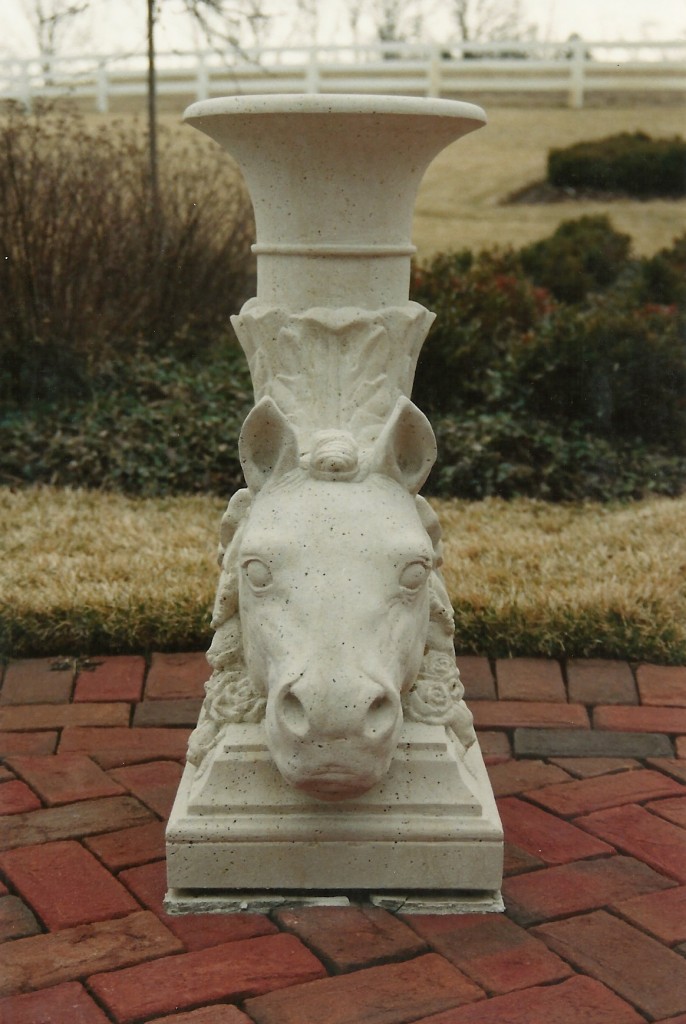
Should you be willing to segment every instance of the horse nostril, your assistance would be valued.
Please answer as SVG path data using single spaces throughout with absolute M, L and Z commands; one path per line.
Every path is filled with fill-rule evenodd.
M 391 732 L 396 725 L 398 713 L 398 704 L 387 694 L 380 694 L 370 704 L 365 718 L 364 729 L 366 736 L 371 739 L 377 739 Z
M 282 696 L 281 703 L 281 713 L 282 721 L 289 730 L 296 735 L 301 737 L 306 734 L 309 728 L 308 718 L 302 703 L 298 697 L 290 690 Z

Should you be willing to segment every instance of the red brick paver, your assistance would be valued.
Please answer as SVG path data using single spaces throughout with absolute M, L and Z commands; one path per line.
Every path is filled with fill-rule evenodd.
M 195 1006 L 205 1001 L 236 1000 L 309 981 L 327 973 L 319 962 L 294 936 L 279 934 L 229 944 L 158 960 L 123 970 L 94 975 L 89 980 L 89 987 L 104 1004 L 119 1024 Z
M 660 707 L 629 707 L 619 706 L 613 707 L 597 706 L 593 716 L 594 726 L 599 729 L 614 730 L 628 732 L 645 732 L 673 734 L 686 734 L 686 708 Z
M 6 670 L 0 697 L 0 705 L 59 704 L 69 702 L 74 676 L 74 666 L 70 663 L 65 663 L 63 668 L 56 659 L 46 658 L 42 659 L 31 659 L 10 663 Z
M 0 758 L 15 754 L 52 754 L 57 746 L 58 732 L 53 730 L 20 732 L 0 731 Z
M 200 698 L 204 697 L 204 684 L 209 677 L 211 671 L 204 654 L 197 652 L 187 654 L 153 654 L 145 688 L 145 699 L 169 699 Z
M 510 797 L 498 802 L 506 838 L 520 848 L 549 864 L 565 863 L 583 858 L 615 852 L 606 842 L 600 842 L 573 825 L 566 822 L 517 798 Z
M 368 968 L 351 975 L 345 975 L 287 989 L 246 1001 L 246 1011 L 257 1024 L 309 1024 L 316 1020 L 329 1024 L 348 1024 L 353 1021 L 368 1024 L 402 1024 L 423 1010 L 438 1010 L 467 1003 L 483 996 L 482 991 L 445 960 L 435 954 L 427 954 L 405 963 Z
M 570 817 L 627 803 L 632 803 L 656 797 L 682 793 L 683 787 L 676 781 L 656 771 L 639 770 L 560 784 L 534 790 L 527 794 L 530 799 L 561 816 Z
M 151 812 L 130 796 L 83 801 L 62 807 L 42 809 L 0 818 L 0 850 L 9 849 L 39 843 L 112 831 L 128 826 L 133 826 L 149 822 L 153 816 Z
M 119 877 L 140 903 L 157 914 L 165 924 L 183 943 L 186 950 L 196 950 L 276 932 L 276 928 L 266 915 L 247 913 L 229 915 L 213 914 L 200 914 L 171 916 L 164 913 L 163 902 L 166 889 L 166 861 L 162 860 L 122 872 Z
M 615 844 L 619 848 L 640 859 L 662 873 L 681 882 L 686 882 L 686 832 L 654 815 L 637 805 L 618 807 L 577 819 L 577 824 L 595 835 Z
M 41 807 L 41 801 L 35 794 L 24 782 L 17 780 L 0 783 L 0 815 L 10 815 L 34 810 Z
M 630 922 L 644 929 L 665 943 L 671 945 L 686 941 L 686 885 L 675 889 L 639 895 L 616 904 L 615 909 Z
M 575 862 L 532 872 L 506 879 L 503 884 L 503 893 L 510 915 L 520 923 L 527 925 L 554 918 L 578 913 L 600 907 L 613 905 L 632 896 L 646 898 L 641 894 L 667 891 L 665 902 L 669 903 L 674 883 L 639 861 L 625 856 L 614 856 Z
M 0 729 L 12 731 L 48 729 L 61 728 L 67 726 L 128 726 L 130 707 L 124 703 L 103 703 L 101 704 L 42 704 L 6 707 L 0 708 Z
M 120 917 L 139 909 L 139 905 L 119 882 L 85 849 L 74 840 L 34 846 L 25 846 L 0 854 L 0 869 L 25 900 L 51 930 Z
M 494 793 L 498 797 L 519 794 L 526 790 L 550 785 L 559 782 L 569 782 L 570 776 L 562 768 L 540 761 L 521 761 L 510 760 L 490 767 L 488 772 Z
M 566 729 L 573 728 L 588 729 L 590 724 L 586 708 L 579 704 L 568 704 L 547 702 L 507 701 L 501 700 L 497 702 L 474 701 L 470 706 L 473 713 L 476 726 L 483 729 L 516 728 L 535 728 L 540 727 Z
M 97 971 L 112 971 L 180 951 L 182 947 L 178 939 L 149 911 L 141 911 L 123 918 L 90 924 L 6 943 L 0 950 L 0 996 L 38 989 L 81 978 Z
M 153 821 L 148 824 L 133 827 L 109 833 L 83 838 L 84 845 L 92 852 L 113 872 L 162 859 L 165 855 L 165 824 L 160 821 Z
M 636 675 L 642 705 L 686 707 L 686 667 L 662 666 L 649 665 L 643 664 L 638 667 Z
M 119 728 L 101 728 L 75 727 L 64 729 L 59 748 L 60 752 L 80 752 L 88 754 L 102 767 L 107 769 L 132 764 L 167 758 L 184 759 L 191 729 Z
M 594 659 L 574 660 L 567 662 L 567 674 L 570 701 L 593 705 L 600 704 L 636 704 L 638 700 L 636 686 L 630 666 L 626 662 Z
M 426 950 L 426 945 L 412 929 L 381 909 L 373 907 L 363 908 L 315 908 L 287 909 L 275 913 L 275 919 L 283 927 L 299 936 L 306 945 L 336 972 L 345 972 L 387 960 L 406 959 Z
M 686 794 L 672 799 L 661 799 L 645 805 L 647 809 L 673 823 L 678 825 L 683 828 L 686 828 Z
M 609 757 L 556 757 L 550 758 L 550 762 L 558 766 L 568 773 L 579 778 L 588 778 L 615 774 L 624 771 L 641 768 L 641 763 L 633 758 Z
M 686 730 L 683 669 L 590 660 L 459 658 L 505 830 L 505 914 L 400 915 L 365 904 L 344 907 L 291 905 L 266 913 L 166 915 L 165 823 L 179 780 L 188 739 L 209 671 L 203 654 L 143 657 L 97 658 L 88 661 L 41 659 L 13 663 L 5 673 L 0 712 L 0 1021 L 14 1024 L 436 1024 L 685 1024 L 686 904 Z
M 9 1024 L 38 1024 L 44 1022 L 51 1024 L 108 1024 L 108 1019 L 79 983 L 68 982 L 61 985 L 35 992 L 10 997 L 0 1000 L 0 1020 Z
M 154 1024 L 252 1024 L 249 1018 L 236 1007 L 228 1004 L 216 1004 L 212 1006 L 178 1014 L 157 1018 Z
M 145 658 L 137 656 L 120 656 L 100 659 L 87 671 L 80 671 L 77 677 L 74 694 L 74 702 L 120 701 L 137 702 L 141 699 L 146 668 Z
M 121 794 L 124 792 L 124 788 L 105 774 L 93 760 L 84 755 L 63 753 L 53 756 L 18 755 L 8 758 L 7 764 L 36 791 L 47 805 L 51 806 L 72 803 L 77 801 Z
M 481 749 L 486 765 L 491 765 L 511 760 L 512 755 L 510 742 L 508 737 L 505 733 L 492 731 L 485 731 L 479 728 L 479 740 Z
M 498 994 L 561 980 L 572 973 L 568 965 L 522 928 L 500 915 L 468 915 L 461 916 L 451 915 L 429 916 L 419 915 L 406 918 L 408 923 L 448 960 L 454 964 L 487 992 Z
M 601 910 L 590 914 L 540 926 L 534 929 L 554 950 L 581 970 L 593 976 L 654 1019 L 659 1019 L 686 1011 L 686 960 L 632 926 Z
M 41 927 L 32 912 L 18 897 L 11 895 L 1 895 L 0 900 L 0 943 L 8 940 L 21 938 L 40 933 Z
M 150 763 L 131 766 L 110 770 L 110 777 L 135 796 L 144 804 L 165 819 L 169 815 L 182 773 L 182 768 L 178 763 L 170 761 L 156 761 Z
M 496 668 L 498 695 L 501 700 L 519 700 L 543 702 L 549 701 L 566 702 L 567 696 L 559 663 L 548 660 L 519 658 L 520 659 L 497 660 Z
M 644 1024 L 645 1018 L 603 985 L 588 978 L 571 978 L 559 985 L 531 988 L 522 993 L 513 993 L 446 1013 L 423 1018 L 415 1024 Z
M 465 696 L 468 701 L 496 699 L 496 689 L 494 676 L 488 659 L 484 657 L 468 656 L 458 654 L 457 661 L 462 682 L 465 688 Z

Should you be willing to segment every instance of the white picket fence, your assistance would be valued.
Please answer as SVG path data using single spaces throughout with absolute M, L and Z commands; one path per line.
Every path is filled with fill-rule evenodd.
M 157 87 L 159 95 L 200 99 L 220 95 L 297 92 L 366 93 L 476 98 L 481 94 L 541 92 L 564 94 L 570 107 L 581 108 L 589 94 L 596 92 L 673 93 L 686 95 L 686 39 L 654 43 L 592 42 L 577 39 L 562 43 L 450 43 L 442 44 L 392 43 L 357 46 L 320 46 L 265 48 L 258 51 L 160 53 L 157 58 Z M 48 64 L 39 60 L 0 59 L 0 98 L 14 100 L 29 108 L 36 99 L 69 96 L 92 101 L 96 110 L 106 113 L 116 98 L 144 96 L 147 88 L 145 59 L 143 54 L 57 57 Z

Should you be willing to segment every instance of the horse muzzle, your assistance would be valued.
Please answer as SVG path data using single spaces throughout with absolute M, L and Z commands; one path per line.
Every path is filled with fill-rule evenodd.
M 282 686 L 269 696 L 265 721 L 268 745 L 278 769 L 288 783 L 319 799 L 330 801 L 348 799 L 362 794 L 379 782 L 387 772 L 397 744 L 403 719 L 399 692 L 395 689 L 365 677 L 353 680 L 309 681 L 302 679 Z

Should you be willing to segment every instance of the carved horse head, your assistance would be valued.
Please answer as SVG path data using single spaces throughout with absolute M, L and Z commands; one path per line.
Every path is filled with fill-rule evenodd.
M 415 497 L 436 458 L 435 438 L 427 419 L 408 399 L 401 397 L 372 450 L 361 457 L 353 437 L 340 431 L 325 431 L 315 437 L 309 455 L 301 458 L 296 432 L 272 400 L 265 397 L 247 417 L 240 439 L 241 460 L 252 501 L 237 549 L 238 592 L 245 664 L 253 688 L 266 696 L 265 725 L 269 747 L 277 767 L 287 781 L 321 799 L 342 799 L 364 792 L 385 776 L 402 727 L 402 697 L 416 681 L 425 651 L 430 617 L 429 579 L 436 564 L 435 546 L 419 513 Z

